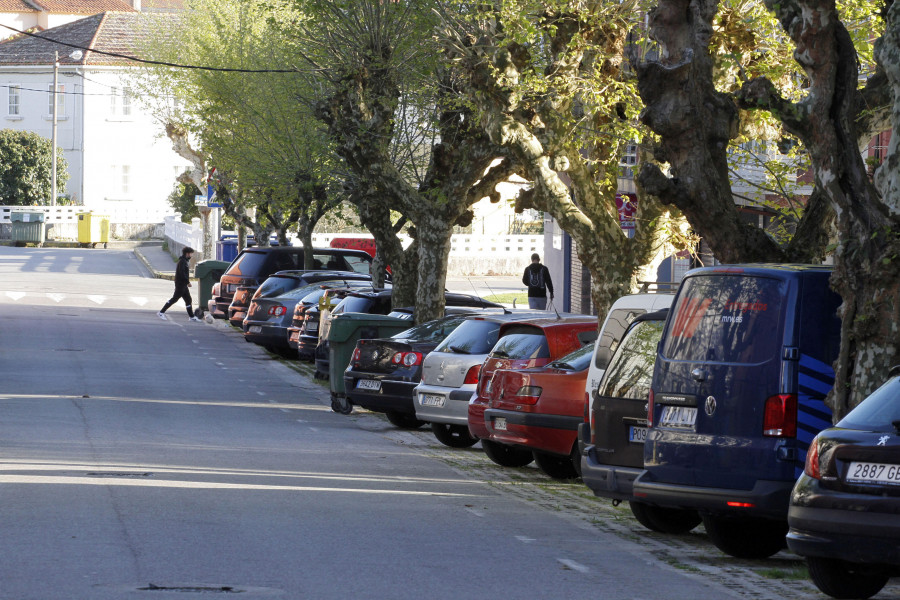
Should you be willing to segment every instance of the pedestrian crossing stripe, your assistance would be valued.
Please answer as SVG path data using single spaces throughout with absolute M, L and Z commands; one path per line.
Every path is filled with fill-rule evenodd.
M 110 297 L 103 295 L 90 295 L 82 296 L 78 294 L 69 295 L 57 293 L 45 293 L 44 296 L 58 304 L 65 300 L 80 297 L 84 297 L 99 305 L 103 305 Z M 28 296 L 29 294 L 25 292 L 11 291 L 4 291 L 3 294 L 12 300 L 19 301 Z M 147 297 L 139 297 L 133 296 L 128 298 L 132 303 L 142 307 L 148 304 L 149 300 Z

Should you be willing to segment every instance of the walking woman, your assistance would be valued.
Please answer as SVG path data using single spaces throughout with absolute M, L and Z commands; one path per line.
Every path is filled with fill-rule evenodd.
M 184 300 L 190 321 L 202 321 L 193 314 L 192 299 L 189 290 L 190 286 L 191 288 L 189 263 L 192 256 L 195 251 L 190 247 L 185 247 L 179 260 L 176 267 L 175 278 L 175 289 L 172 297 L 157 314 L 160 319 L 164 320 L 168 320 L 165 312 L 180 299 Z

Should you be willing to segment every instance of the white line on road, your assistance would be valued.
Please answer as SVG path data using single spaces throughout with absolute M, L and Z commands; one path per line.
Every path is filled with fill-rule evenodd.
M 319 428 L 313 427 L 309 427 L 309 431 L 310 430 L 314 432 L 319 432 L 320 430 Z
M 62 294 L 54 293 L 47 293 L 46 296 L 51 299 L 58 303 L 65 299 L 66 296 Z
M 524 543 L 528 543 L 536 541 L 536 539 L 535 538 L 531 538 L 524 536 L 515 536 L 517 540 L 518 540 Z
M 569 569 L 577 571 L 581 573 L 586 573 L 590 570 L 588 567 L 570 559 L 558 558 L 557 560 L 562 564 Z
M 130 297 L 130 300 L 136 304 L 140 306 L 144 306 L 148 303 L 148 299 L 144 297 Z
M 26 296 L 26 293 L 22 292 L 17 292 L 7 291 L 6 296 L 12 299 L 17 301 Z
M 102 295 L 88 295 L 87 298 L 93 302 L 94 302 L 99 305 L 102 305 L 107 299 L 107 297 Z
M 478 517 L 484 518 L 485 514 L 484 513 L 475 509 L 470 507 L 466 507 L 466 510 L 471 513 Z
M 266 396 L 266 394 L 265 392 L 257 391 L 256 393 L 260 396 Z M 270 400 L 270 402 L 275 402 L 274 400 Z

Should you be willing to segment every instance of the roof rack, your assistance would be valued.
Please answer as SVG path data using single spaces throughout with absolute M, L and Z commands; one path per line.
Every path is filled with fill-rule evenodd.
M 639 281 L 637 282 L 640 286 L 638 293 L 674 293 L 680 285 L 680 282 L 666 282 L 644 281 Z

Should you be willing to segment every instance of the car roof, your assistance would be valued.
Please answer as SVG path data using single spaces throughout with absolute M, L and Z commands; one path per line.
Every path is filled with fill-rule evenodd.
M 364 280 L 370 280 L 372 275 L 351 271 L 319 270 L 313 269 L 307 270 L 290 270 L 278 271 L 269 277 L 297 278 L 310 279 L 332 279 L 339 280 L 343 279 Z
M 595 316 L 587 315 L 561 315 L 558 317 L 547 317 L 527 318 L 523 320 L 519 320 L 514 323 L 510 323 L 509 326 L 526 324 L 545 329 L 554 329 L 560 327 L 569 327 L 580 324 L 592 324 L 597 325 L 599 319 Z M 501 325 L 501 331 L 507 327 L 506 325 Z
M 297 253 L 302 254 L 305 249 L 301 246 L 272 246 L 264 247 L 254 246 L 245 248 L 240 252 L 257 253 Z M 371 255 L 365 251 L 345 248 L 316 247 L 312 249 L 313 253 L 319 254 L 346 255 L 362 257 L 371 260 Z

